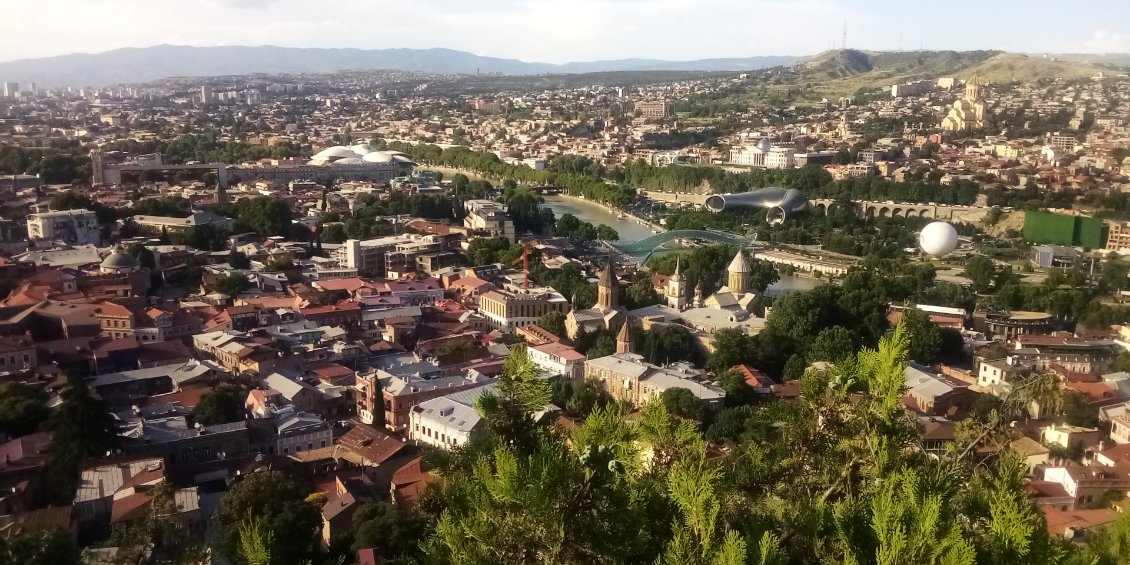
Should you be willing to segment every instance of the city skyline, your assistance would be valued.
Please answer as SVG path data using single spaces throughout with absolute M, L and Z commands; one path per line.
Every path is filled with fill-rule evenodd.
M 128 0 L 56 0 L 52 9 L 69 17 L 53 22 L 53 39 L 45 43 L 39 26 L 14 26 L 0 40 L 0 61 L 166 44 L 205 46 L 230 45 L 379 49 L 444 47 L 492 57 L 512 58 L 530 62 L 558 63 L 639 57 L 672 60 L 770 55 L 810 55 L 845 43 L 850 48 L 877 50 L 963 50 L 988 49 L 1032 53 L 1130 53 L 1130 33 L 1120 31 L 1130 25 L 1130 6 L 1086 1 L 1073 6 L 1073 18 L 1057 22 L 1056 34 L 1033 34 L 1056 6 L 1045 0 L 1025 3 L 1023 12 L 999 3 L 951 2 L 944 8 L 887 1 L 869 3 L 865 12 L 842 0 L 757 1 L 707 0 L 691 5 L 671 0 L 583 0 L 568 3 L 507 0 L 470 4 L 444 0 L 405 5 L 384 1 L 340 0 L 332 6 L 316 6 L 296 0 L 203 0 L 198 3 Z M 5 9 L 11 22 L 33 21 L 42 16 L 42 4 L 20 3 Z M 946 17 L 946 13 L 959 14 L 960 26 L 947 26 L 944 37 L 920 23 Z

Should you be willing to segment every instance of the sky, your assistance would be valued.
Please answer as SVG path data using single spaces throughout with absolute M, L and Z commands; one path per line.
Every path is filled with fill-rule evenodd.
M 674 60 L 763 55 L 810 55 L 840 44 L 846 22 L 848 48 L 884 50 L 913 49 L 994 49 L 1032 53 L 1095 53 L 1130 52 L 1130 2 L 1123 0 L 1077 0 L 1068 5 L 1059 0 L 995 0 L 932 2 L 917 0 L 275 0 L 0 0 L 0 16 L 9 23 L 0 34 L 0 61 L 165 44 L 209 46 L 224 45 L 275 45 L 291 47 L 416 48 L 447 47 L 481 55 L 551 63 L 637 57 Z

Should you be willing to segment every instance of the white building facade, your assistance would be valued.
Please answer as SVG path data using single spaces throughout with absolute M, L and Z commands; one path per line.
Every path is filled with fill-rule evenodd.
M 28 215 L 27 221 L 29 238 L 35 240 L 60 240 L 71 245 L 99 244 L 101 237 L 101 227 L 95 212 L 83 209 L 74 210 L 54 211 Z

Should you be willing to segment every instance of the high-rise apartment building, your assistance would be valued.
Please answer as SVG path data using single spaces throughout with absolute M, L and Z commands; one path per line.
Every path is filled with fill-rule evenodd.
M 635 103 L 634 107 L 639 116 L 645 118 L 664 118 L 672 116 L 671 105 L 664 99 L 641 101 Z

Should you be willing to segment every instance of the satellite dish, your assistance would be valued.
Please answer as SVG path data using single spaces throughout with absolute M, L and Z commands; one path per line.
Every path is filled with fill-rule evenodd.
M 919 245 L 923 252 L 935 257 L 940 257 L 946 255 L 954 250 L 958 244 L 958 235 L 955 228 L 950 224 L 945 222 L 937 221 L 929 224 L 919 233 Z

